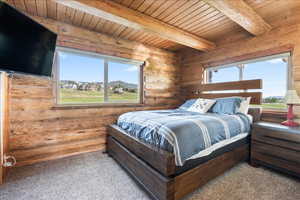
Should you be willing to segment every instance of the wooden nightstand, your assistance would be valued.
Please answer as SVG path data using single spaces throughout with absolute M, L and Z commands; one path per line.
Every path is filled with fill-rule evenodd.
M 295 176 L 300 177 L 300 128 L 291 128 L 278 124 L 266 122 L 258 122 L 253 124 L 251 139 L 251 164 L 254 166 L 258 166 L 260 165 L 272 168 Z

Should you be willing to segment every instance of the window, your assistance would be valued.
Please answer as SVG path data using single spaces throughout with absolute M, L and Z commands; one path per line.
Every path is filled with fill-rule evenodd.
M 212 70 L 208 71 L 210 72 L 209 77 L 210 77 L 209 80 L 210 83 L 227 82 L 232 81 L 236 81 L 240 80 L 240 74 L 239 76 L 240 70 L 237 66 L 227 66 L 229 67 L 220 68 L 222 67 Z
M 56 74 L 57 80 L 57 104 L 94 104 L 117 103 L 140 103 L 141 80 L 140 79 L 141 67 L 142 63 L 140 62 L 120 58 L 105 56 L 97 54 L 70 49 L 62 48 L 57 48 L 57 70 Z
M 107 102 L 113 103 L 120 102 L 136 102 L 139 98 L 138 89 L 139 75 L 138 71 L 138 67 L 135 65 L 110 61 L 108 63 L 108 95 Z
M 262 107 L 266 109 L 286 109 L 286 106 L 283 100 L 286 92 L 289 87 L 291 79 L 289 79 L 290 75 L 290 53 L 283 54 L 245 61 L 237 63 L 224 66 L 213 67 L 206 70 L 206 83 L 212 83 L 223 82 L 245 80 L 262 79 L 263 83 L 263 102 Z

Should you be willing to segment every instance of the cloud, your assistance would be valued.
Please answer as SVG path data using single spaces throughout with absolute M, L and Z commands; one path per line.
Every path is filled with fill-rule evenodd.
M 133 72 L 138 70 L 137 66 L 131 66 L 127 68 L 126 67 L 125 71 L 132 72 Z
M 269 63 L 275 64 L 284 62 L 281 60 L 283 59 L 277 58 L 279 59 L 274 59 L 266 61 Z

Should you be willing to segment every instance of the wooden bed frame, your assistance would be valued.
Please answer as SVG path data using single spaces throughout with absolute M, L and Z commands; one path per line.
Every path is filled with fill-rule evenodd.
M 195 190 L 214 178 L 220 175 L 240 162 L 249 160 L 250 148 L 248 143 L 239 146 L 230 151 L 226 152 L 192 168 L 184 172 L 178 174 L 176 171 L 175 159 L 173 154 L 166 151 L 141 142 L 130 136 L 122 129 L 115 125 L 110 125 L 108 128 L 107 149 L 107 153 L 112 157 L 146 190 L 153 199 L 158 200 L 178 200 Z M 253 117 L 254 121 L 258 121 L 260 117 L 260 109 L 250 109 L 250 113 Z M 251 100 L 256 104 L 260 104 L 260 99 L 255 92 L 255 99 Z M 237 88 L 236 83 L 233 87 Z M 257 82 L 259 80 L 253 80 Z M 244 88 L 246 87 L 242 84 Z M 249 93 L 250 95 L 254 93 Z
M 122 130 L 115 125 L 111 125 L 109 128 L 109 135 L 107 141 L 107 152 L 146 190 L 153 199 L 160 200 L 177 200 L 192 192 L 212 179 L 218 176 L 238 163 L 249 159 L 249 144 L 246 144 L 233 150 L 215 158 L 181 174 L 175 176 L 175 168 L 174 155 L 163 150 L 154 148 L 124 134 Z

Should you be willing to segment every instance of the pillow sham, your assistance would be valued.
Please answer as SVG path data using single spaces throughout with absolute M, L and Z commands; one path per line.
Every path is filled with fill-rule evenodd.
M 202 113 L 206 113 L 213 105 L 216 101 L 217 100 L 209 99 L 204 99 L 200 98 L 196 100 L 187 110 L 189 111 Z
M 250 105 L 251 97 L 247 97 L 247 98 L 242 99 L 242 101 L 238 110 L 239 113 L 248 114 L 249 107 Z
M 178 108 L 180 109 L 187 110 L 195 103 L 197 99 L 192 99 L 188 100 L 183 104 Z
M 239 108 L 242 101 L 243 100 L 239 97 L 228 97 L 224 98 L 219 98 L 215 99 L 216 101 L 216 102 L 209 111 L 209 112 L 221 114 L 235 114 L 237 113 Z

